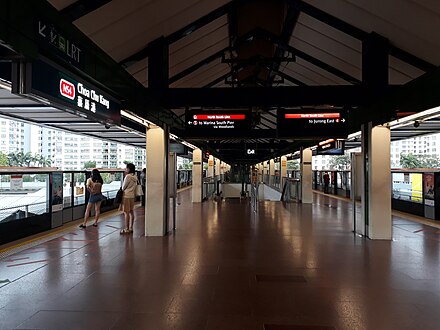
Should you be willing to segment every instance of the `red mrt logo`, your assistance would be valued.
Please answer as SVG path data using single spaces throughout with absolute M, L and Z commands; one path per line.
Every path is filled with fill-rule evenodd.
M 70 82 L 63 79 L 61 79 L 60 82 L 60 94 L 65 97 L 71 100 L 74 100 L 75 98 L 75 88 L 74 84 Z

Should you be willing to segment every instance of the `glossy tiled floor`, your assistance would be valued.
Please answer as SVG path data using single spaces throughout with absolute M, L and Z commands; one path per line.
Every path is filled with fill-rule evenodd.
M 100 223 L 99 228 L 89 227 L 84 231 L 74 229 L 58 238 L 0 260 L 0 328 L 39 329 L 248 329 L 286 330 L 294 329 L 440 329 L 440 237 L 438 229 L 395 218 L 394 241 L 370 241 L 353 235 L 350 230 L 351 204 L 315 194 L 315 205 L 282 204 L 278 202 L 261 202 L 258 215 L 254 214 L 247 203 L 236 200 L 191 204 L 189 190 L 179 195 L 177 231 L 174 235 L 161 238 L 144 238 L 142 221 L 137 221 L 134 236 L 120 236 L 118 229 L 122 223 L 120 214 Z M 142 219 L 143 209 L 137 208 L 137 218 Z

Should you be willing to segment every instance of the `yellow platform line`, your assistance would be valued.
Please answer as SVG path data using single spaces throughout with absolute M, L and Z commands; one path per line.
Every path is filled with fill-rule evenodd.
M 49 233 L 44 234 L 40 235 L 41 234 L 35 234 L 39 236 L 34 238 L 29 239 L 23 238 L 25 241 L 0 249 L 0 254 L 16 249 L 17 249 L 25 245 L 27 245 L 37 241 L 43 240 L 46 238 L 53 236 L 57 236 L 57 234 L 70 231 L 77 226 L 79 222 L 82 222 L 82 218 L 77 220 L 73 220 L 74 224 L 70 225 L 62 225 L 60 229 L 51 230 Z M 110 212 L 106 212 L 106 214 L 100 218 L 103 220 L 99 222 L 101 222 L 108 218 L 109 217 L 114 215 L 114 213 L 119 212 L 117 209 L 115 210 Z M 88 221 L 93 220 L 93 217 L 90 217 Z

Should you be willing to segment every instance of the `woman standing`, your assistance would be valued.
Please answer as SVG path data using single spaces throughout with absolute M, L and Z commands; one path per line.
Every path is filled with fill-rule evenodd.
M 125 228 L 121 230 L 120 234 L 133 233 L 134 215 L 134 209 L 135 193 L 138 180 L 135 171 L 135 165 L 130 163 L 126 165 L 125 173 L 126 173 L 122 186 L 123 194 L 122 203 L 121 201 L 120 210 L 124 211 L 125 224 Z
M 93 168 L 90 178 L 86 181 L 86 187 L 90 194 L 90 197 L 86 209 L 83 223 L 78 227 L 82 228 L 86 228 L 87 221 L 93 205 L 95 206 L 95 220 L 93 224 L 94 227 L 97 227 L 98 222 L 100 214 L 100 209 L 101 203 L 104 198 L 101 191 L 102 190 L 103 180 L 98 170 Z

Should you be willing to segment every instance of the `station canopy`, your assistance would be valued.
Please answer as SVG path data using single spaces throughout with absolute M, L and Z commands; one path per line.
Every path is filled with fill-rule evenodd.
M 208 150 L 227 162 L 256 162 L 297 150 L 303 146 L 309 146 L 328 138 L 317 125 L 315 134 L 299 135 L 293 128 L 290 136 L 279 136 L 277 122 L 283 119 L 279 111 L 301 114 L 348 113 L 348 134 L 359 131 L 361 124 L 371 121 L 377 124 L 388 122 L 440 105 L 439 96 L 432 96 L 428 87 L 440 80 L 437 67 L 440 63 L 440 3 L 435 1 L 413 0 L 396 0 L 382 1 L 379 7 L 375 1 L 334 0 L 273 0 L 269 1 L 181 0 L 156 1 L 144 0 L 100 0 L 96 1 L 48 0 L 65 20 L 69 21 L 98 46 L 150 93 L 173 120 L 168 124 L 174 134 Z M 406 125 L 392 130 L 392 140 L 436 132 L 440 127 L 435 115 L 427 116 L 416 125 Z M 247 125 L 238 125 L 240 132 L 234 131 L 237 122 L 224 117 L 209 123 L 196 121 L 187 115 L 246 115 Z M 213 134 L 193 130 L 195 124 L 211 125 Z M 354 139 L 345 146 L 355 146 L 358 141 Z M 247 149 L 255 149 L 256 153 L 246 154 Z M 135 110 L 138 116 L 143 116 L 142 110 Z

